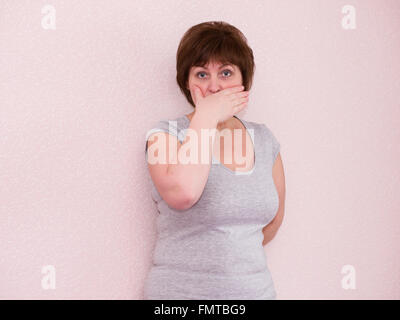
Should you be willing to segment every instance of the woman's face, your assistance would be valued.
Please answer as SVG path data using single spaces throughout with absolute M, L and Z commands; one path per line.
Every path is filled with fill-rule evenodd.
M 209 62 L 208 64 L 203 67 L 192 67 L 189 73 L 188 80 L 188 85 L 187 87 L 192 94 L 195 85 L 201 89 L 203 96 L 207 96 L 227 88 L 239 85 L 242 85 L 242 75 L 239 67 L 235 65 L 231 64 L 226 64 Z M 193 100 L 193 94 L 192 97 Z

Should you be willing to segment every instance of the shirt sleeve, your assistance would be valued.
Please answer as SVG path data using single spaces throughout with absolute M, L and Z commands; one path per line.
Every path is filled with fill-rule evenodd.
M 156 125 L 154 125 L 152 129 L 147 132 L 145 140 L 145 156 L 147 161 L 147 142 L 150 135 L 156 132 L 164 132 L 168 133 L 177 137 L 179 137 L 178 134 L 179 134 L 177 122 L 176 120 L 161 120 L 156 123 Z
M 272 152 L 272 158 L 274 164 L 275 162 L 275 161 L 279 152 L 280 152 L 280 144 L 279 142 L 271 130 L 264 124 L 263 125 L 267 133 L 268 141 L 270 141 Z

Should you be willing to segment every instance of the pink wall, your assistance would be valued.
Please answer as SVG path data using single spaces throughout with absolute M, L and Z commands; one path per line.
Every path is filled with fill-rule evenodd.
M 144 156 L 144 141 L 146 133 L 157 120 L 179 116 L 193 111 L 175 84 L 175 56 L 178 43 L 184 32 L 192 25 L 208 20 L 224 20 L 236 26 L 244 32 L 255 54 L 256 70 L 249 107 L 243 118 L 267 124 L 280 142 L 287 183 L 285 219 L 277 235 L 265 248 L 279 299 L 400 299 L 400 58 L 400 1 L 318 1 L 252 1 L 245 5 L 240 1 L 157 1 L 156 5 L 147 1 L 49 1 L 7 0 L 0 4 L 0 299 L 141 299 L 144 280 L 150 265 L 155 236 L 156 209 L 152 201 Z M 342 7 L 349 4 L 354 7 L 355 29 L 346 29 L 354 20 Z M 356 287 L 347 289 L 342 283 L 350 276 Z M 341 272 L 345 265 L 352 265 L 351 274 Z M 47 29 L 55 15 L 55 29 Z M 54 268 L 42 270 L 47 264 Z

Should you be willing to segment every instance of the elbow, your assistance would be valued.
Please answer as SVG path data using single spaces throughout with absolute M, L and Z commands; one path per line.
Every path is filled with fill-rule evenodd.
M 182 211 L 187 210 L 193 206 L 194 202 L 192 199 L 193 198 L 185 198 L 181 200 L 180 200 L 175 207 L 176 210 Z
M 180 209 L 178 210 L 186 210 L 190 208 L 194 205 L 196 201 L 196 197 L 189 193 L 185 193 L 180 202 Z
M 179 211 L 183 211 L 188 209 L 192 207 L 196 201 L 194 196 L 190 193 L 184 188 L 178 187 L 180 188 L 175 188 L 174 192 L 170 195 L 169 199 L 165 199 L 168 205 L 174 209 Z

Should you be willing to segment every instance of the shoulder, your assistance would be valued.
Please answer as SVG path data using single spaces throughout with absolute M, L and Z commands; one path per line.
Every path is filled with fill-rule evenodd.
M 253 130 L 257 130 L 262 133 L 264 138 L 271 139 L 275 138 L 275 136 L 270 128 L 266 124 L 252 121 L 247 121 L 246 119 L 246 123 L 250 126 L 248 127 L 255 129 Z
M 152 125 L 146 136 L 146 140 L 153 133 L 162 131 L 178 137 L 181 131 L 181 130 L 185 129 L 185 121 L 184 116 L 179 116 L 181 117 L 169 118 L 155 121 Z
M 156 123 L 159 124 L 162 126 L 172 126 L 177 128 L 178 129 L 184 129 L 186 126 L 186 122 L 185 120 L 186 116 L 184 115 L 182 116 L 181 116 L 173 118 L 168 118 L 161 120 L 160 120 Z
M 276 140 L 276 137 L 272 130 L 271 131 L 270 127 L 265 124 L 262 123 L 261 125 L 268 138 L 272 140 Z
M 263 141 L 267 143 L 267 144 L 271 150 L 274 162 L 277 156 L 280 151 L 280 144 L 276 136 L 270 128 L 270 127 L 263 123 L 253 122 L 249 121 L 248 123 L 255 128 L 257 128 L 259 131 Z

